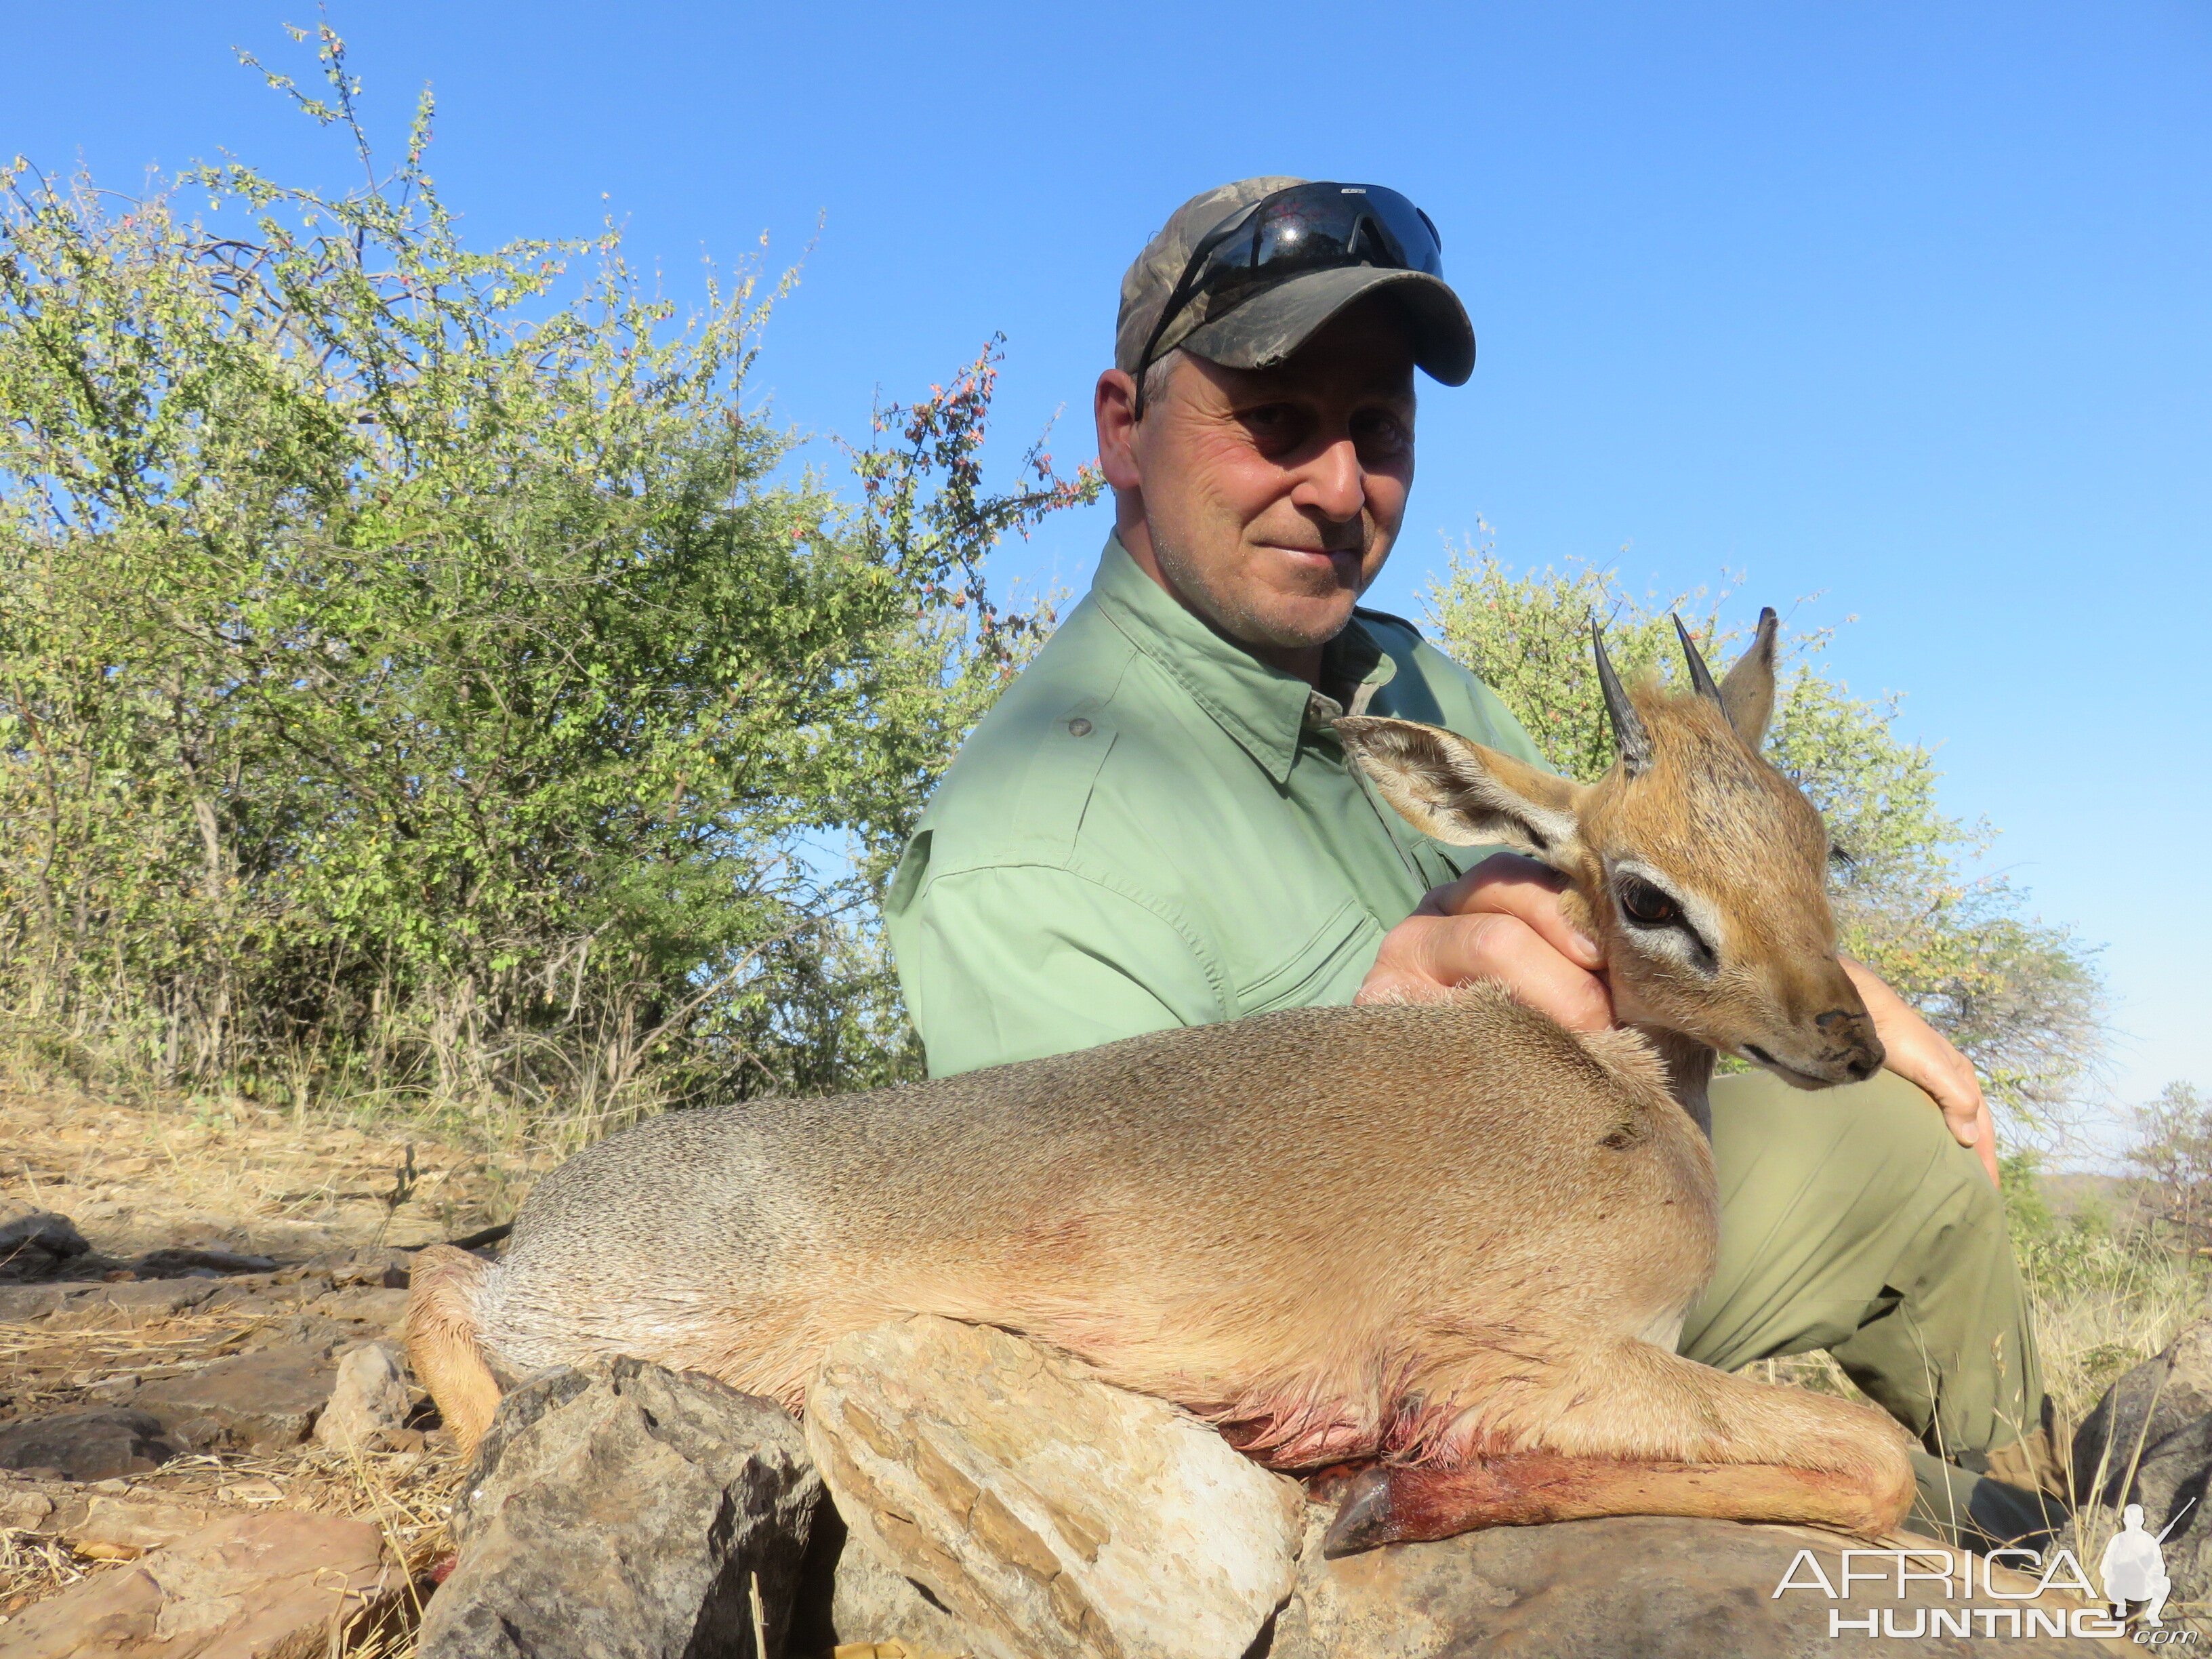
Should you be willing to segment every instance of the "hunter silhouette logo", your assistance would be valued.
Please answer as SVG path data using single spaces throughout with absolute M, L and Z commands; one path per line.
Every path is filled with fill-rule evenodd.
M 2143 1506 L 2131 1503 L 2123 1511 L 2123 1529 L 2112 1537 L 2100 1559 L 2100 1571 L 2106 1599 L 2112 1604 L 2115 1619 L 2124 1620 L 2130 1603 L 2148 1603 L 2142 1616 L 2145 1623 L 2154 1627 L 2163 1625 L 2160 1614 L 2172 1587 L 2163 1560 L 2162 1544 L 2195 1504 L 2193 1499 L 2158 1534 L 2151 1535 L 2143 1526 Z

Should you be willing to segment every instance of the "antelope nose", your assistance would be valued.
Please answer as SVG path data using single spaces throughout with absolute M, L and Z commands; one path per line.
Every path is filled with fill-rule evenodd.
M 1826 1012 L 1816 1017 L 1814 1023 L 1828 1043 L 1827 1057 L 1839 1064 L 1850 1081 L 1862 1081 L 1874 1074 L 1885 1059 L 1883 1047 L 1873 1032 L 1871 1020 L 1864 1015 L 1838 1009 Z

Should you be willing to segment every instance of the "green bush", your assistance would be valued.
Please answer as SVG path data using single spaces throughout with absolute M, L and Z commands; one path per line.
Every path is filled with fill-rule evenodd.
M 657 1103 L 869 1083 L 907 1073 L 915 1059 L 873 932 L 872 896 L 937 772 L 1048 618 L 991 605 L 981 562 L 998 536 L 1097 490 L 1032 453 L 1024 489 L 991 495 L 976 469 L 993 386 L 991 351 L 921 404 L 883 412 L 848 507 L 814 473 L 789 473 L 790 441 L 739 397 L 766 306 L 750 278 L 721 286 L 686 324 L 623 263 L 617 240 L 468 250 L 422 167 L 427 97 L 397 169 L 377 177 L 336 37 L 322 32 L 323 96 L 270 79 L 356 148 L 371 183 L 342 198 L 281 186 L 243 165 L 201 167 L 137 202 L 9 169 L 0 250 L 0 988 L 20 1051 L 153 1088 L 384 1096 L 467 1109 L 501 1133 L 551 1120 L 575 1131 Z M 598 255 L 587 281 L 566 279 L 579 252 Z M 179 210 L 185 189 L 206 191 L 204 216 Z

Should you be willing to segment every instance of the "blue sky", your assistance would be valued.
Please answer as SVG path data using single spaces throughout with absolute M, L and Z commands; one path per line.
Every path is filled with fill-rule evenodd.
M 477 238 L 590 234 L 611 210 L 678 295 L 693 292 L 702 254 L 733 263 L 769 234 L 770 267 L 808 253 L 802 283 L 773 321 L 755 384 L 782 418 L 815 433 L 862 433 L 872 396 L 912 396 L 1006 333 L 1000 429 L 1007 453 L 1063 405 L 1058 456 L 1089 454 L 1088 391 L 1108 352 L 1119 270 L 1176 202 L 1220 179 L 1269 171 L 1393 184 L 1430 210 L 1481 342 L 1474 382 L 1424 401 L 1419 479 L 1406 535 L 1376 599 L 1411 611 L 1445 545 L 1486 520 L 1516 562 L 1595 557 L 1668 589 L 1743 570 L 1747 604 L 1823 594 L 1794 620 L 1844 625 L 1828 661 L 1856 690 L 1905 692 L 1905 729 L 1942 746 L 1947 804 L 2003 829 L 1996 861 L 2033 891 L 2037 909 L 2100 944 L 2115 1004 L 2114 1096 L 2140 1100 L 2172 1076 L 2212 1085 L 2212 1024 L 2200 1006 L 2212 901 L 2192 862 L 2207 805 L 2202 732 L 2212 528 L 2212 8 L 2190 3 L 1214 5 L 1080 8 L 398 3 L 351 0 L 331 11 L 392 137 L 424 81 L 441 103 L 432 170 Z M 111 185 L 225 149 L 295 179 L 344 185 L 350 162 L 232 62 L 232 46 L 286 59 L 281 21 L 313 21 L 296 0 L 17 4 L 0 62 L 0 149 L 62 167 L 81 156 Z M 1103 507 L 1003 554 L 1002 574 L 1080 588 L 1107 526 Z

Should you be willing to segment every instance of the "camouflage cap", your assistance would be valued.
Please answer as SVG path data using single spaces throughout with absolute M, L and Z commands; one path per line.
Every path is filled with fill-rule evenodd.
M 1391 289 L 1415 328 L 1415 362 L 1443 385 L 1461 386 L 1472 375 L 1476 343 L 1465 309 L 1451 288 L 1439 278 L 1415 270 L 1362 266 L 1307 271 L 1243 299 L 1209 316 L 1206 295 L 1199 295 L 1170 323 L 1154 349 L 1154 360 L 1177 347 L 1233 368 L 1266 368 L 1283 361 L 1353 301 L 1379 289 Z M 1121 283 L 1115 356 L 1115 367 L 1133 374 L 1198 241 L 1233 213 L 1277 191 L 1309 181 L 1291 177 L 1261 176 L 1224 185 L 1195 195 L 1175 211 L 1126 271 Z

